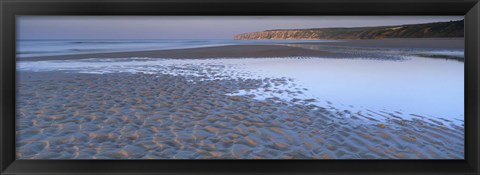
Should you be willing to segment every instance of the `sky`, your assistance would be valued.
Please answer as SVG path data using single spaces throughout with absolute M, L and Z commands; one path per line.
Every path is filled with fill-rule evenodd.
M 356 27 L 413 24 L 457 20 L 463 19 L 463 16 L 17 16 L 16 20 L 17 30 L 17 39 L 23 40 L 34 39 L 232 39 L 234 35 L 244 33 L 275 29 L 291 29 L 314 28 L 339 27 Z

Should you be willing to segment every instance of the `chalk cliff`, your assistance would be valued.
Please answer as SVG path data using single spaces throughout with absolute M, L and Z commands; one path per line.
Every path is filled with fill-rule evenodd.
M 464 37 L 464 20 L 458 20 L 460 21 L 440 22 L 421 24 L 416 24 L 392 26 L 361 27 L 349 28 L 323 28 L 301 29 L 280 29 L 240 34 L 235 36 L 234 39 L 241 40 L 305 40 L 328 39 L 370 39 L 393 38 L 433 38 L 456 37 Z

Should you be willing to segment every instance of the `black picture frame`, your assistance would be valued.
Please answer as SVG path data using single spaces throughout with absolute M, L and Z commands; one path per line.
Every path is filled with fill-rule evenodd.
M 0 174 L 126 174 L 278 174 L 282 173 L 291 174 L 473 174 L 478 174 L 480 170 L 479 119 L 478 120 L 479 92 L 478 84 L 479 80 L 480 36 L 480 4 L 478 0 L 299 0 L 208 0 L 201 1 L 189 0 L 39 0 L 0 0 L 1 37 L 0 82 Z M 15 41 L 15 15 L 465 15 L 465 160 L 460 160 L 15 160 Z

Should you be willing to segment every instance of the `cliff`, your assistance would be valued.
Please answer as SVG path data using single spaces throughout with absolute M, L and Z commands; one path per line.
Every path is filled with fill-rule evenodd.
M 455 37 L 464 37 L 464 20 L 458 20 L 460 21 L 440 22 L 420 24 L 415 24 L 392 26 L 362 27 L 350 28 L 324 28 L 302 29 L 282 29 L 270 30 L 241 34 L 234 36 L 234 39 L 241 40 L 305 40 L 328 39 L 370 39 L 393 38 L 432 38 Z

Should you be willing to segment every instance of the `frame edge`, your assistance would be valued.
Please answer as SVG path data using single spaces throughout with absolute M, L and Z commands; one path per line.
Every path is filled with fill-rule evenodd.
M 12 27 L 15 31 L 15 26 L 7 26 L 14 15 L 10 10 L 5 7 L 9 1 L 0 0 L 0 37 L 2 40 L 0 43 L 0 85 L 2 85 L 0 88 L 0 136 L 3 138 L 0 138 L 0 174 L 7 173 L 7 168 L 11 165 L 16 163 L 15 160 L 14 147 L 6 146 L 5 145 L 10 143 L 5 139 L 8 137 L 14 136 L 14 131 L 12 134 L 12 120 L 14 125 L 14 120 L 6 119 L 7 109 L 3 107 L 6 105 L 10 106 L 15 104 L 8 104 L 5 97 L 11 95 L 4 86 L 4 83 L 8 84 L 12 82 L 12 81 L 6 79 L 7 74 L 12 72 L 12 68 L 8 68 L 5 59 L 13 55 L 3 52 L 14 46 L 9 42 L 11 37 L 13 37 L 15 41 L 15 36 L 10 36 L 8 32 Z M 478 60 L 480 56 L 479 48 L 475 47 L 480 44 L 480 22 L 480 3 L 476 3 L 465 16 L 466 25 L 465 30 L 465 34 L 472 37 L 465 37 L 465 56 L 472 58 L 477 58 L 470 64 L 473 68 L 468 71 L 475 71 L 475 77 L 476 81 L 470 83 L 474 84 L 468 84 L 468 90 L 466 82 L 466 91 L 472 92 L 473 97 L 468 99 L 473 101 L 477 106 L 480 99 L 480 89 L 478 88 L 479 72 L 480 63 Z M 475 154 L 465 155 L 467 161 L 473 170 L 475 171 L 467 173 L 479 174 L 480 164 L 479 160 L 480 156 L 480 147 L 464 147 L 470 152 Z M 473 131 L 474 135 L 465 135 L 465 139 L 472 141 L 474 141 L 473 145 L 479 146 L 479 140 L 475 137 L 480 135 L 478 127 L 480 125 L 480 121 L 478 118 L 478 109 L 471 109 L 470 112 L 474 112 L 476 117 L 467 124 L 469 131 Z M 11 149 L 13 149 L 13 158 L 10 153 Z M 10 28 L 7 30 L 3 30 L 6 28 Z M 12 83 L 15 83 L 14 78 Z M 6 49 L 3 47 L 9 47 Z
M 477 104 L 476 108 L 471 108 L 470 111 L 466 111 L 466 114 L 474 114 L 476 117 L 466 118 L 469 119 L 468 123 L 465 119 L 466 127 L 466 131 L 468 129 L 469 132 L 465 132 L 466 146 L 471 145 L 476 145 L 476 147 L 465 147 L 465 151 L 472 153 L 465 155 L 467 161 L 477 174 L 479 174 L 480 166 L 480 153 L 479 138 L 480 132 L 479 128 L 480 124 L 478 109 L 478 102 L 480 101 L 480 90 L 478 84 L 480 80 L 479 72 L 480 62 L 480 52 L 478 47 L 480 43 L 480 2 L 477 2 L 476 5 L 471 8 L 465 16 L 465 36 L 470 36 L 465 38 L 465 56 L 471 58 L 477 58 L 475 59 L 469 60 L 471 64 L 466 64 L 466 68 L 465 71 L 471 71 L 466 74 L 465 78 L 466 80 L 468 75 L 470 79 L 475 79 L 475 82 L 465 83 L 467 92 L 471 94 L 464 99 L 468 98 L 470 103 Z M 472 135 L 467 133 L 475 133 L 476 135 Z M 468 144 L 470 142 L 475 142 L 473 143 Z

